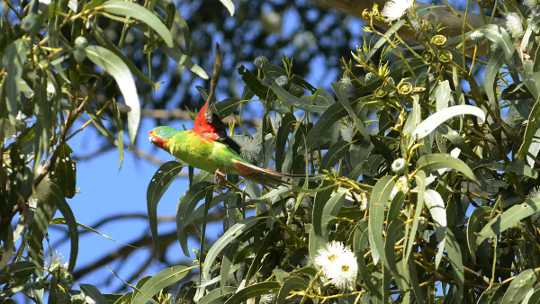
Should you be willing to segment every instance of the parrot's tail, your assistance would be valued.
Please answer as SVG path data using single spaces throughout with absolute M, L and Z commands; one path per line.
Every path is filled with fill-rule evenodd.
M 290 184 L 290 181 L 288 175 L 269 169 L 262 168 L 245 162 L 239 161 L 235 161 L 234 166 L 238 173 L 240 175 L 246 178 L 265 185 L 272 186 L 285 185 Z
M 249 163 L 236 160 L 238 161 L 234 161 L 234 166 L 239 175 L 262 184 L 270 186 L 289 185 L 296 182 L 307 179 L 308 181 L 320 180 L 324 178 L 324 175 L 314 175 L 292 174 L 278 172 L 273 170 L 256 166 Z

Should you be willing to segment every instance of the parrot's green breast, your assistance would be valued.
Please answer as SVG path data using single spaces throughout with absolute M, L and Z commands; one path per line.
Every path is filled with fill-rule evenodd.
M 225 173 L 237 173 L 233 165 L 234 160 L 244 160 L 234 151 L 222 143 L 205 138 L 190 130 L 188 131 L 180 131 L 171 138 L 166 145 L 171 154 L 190 165 L 212 173 L 219 169 L 221 171 Z

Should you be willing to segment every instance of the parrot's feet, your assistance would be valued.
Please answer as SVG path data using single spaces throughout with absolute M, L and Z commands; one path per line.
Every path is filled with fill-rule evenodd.
M 214 174 L 214 183 L 221 186 L 225 186 L 227 182 L 226 177 L 226 175 L 222 172 L 220 170 L 216 170 Z

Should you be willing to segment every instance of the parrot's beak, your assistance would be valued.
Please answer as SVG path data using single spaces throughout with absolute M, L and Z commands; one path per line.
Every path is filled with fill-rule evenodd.
M 151 143 L 154 143 L 155 139 L 155 132 L 156 131 L 152 130 L 148 132 L 149 136 L 148 138 Z
M 166 141 L 164 140 L 155 133 L 155 130 L 151 130 L 150 132 L 149 130 L 149 136 L 148 138 L 151 143 L 161 148 L 165 149 L 166 147 Z

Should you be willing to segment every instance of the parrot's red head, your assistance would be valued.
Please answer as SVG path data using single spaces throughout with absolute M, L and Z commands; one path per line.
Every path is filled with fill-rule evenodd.
M 149 141 L 153 144 L 163 149 L 167 149 L 167 144 L 170 139 L 179 131 L 171 127 L 165 126 L 161 126 L 155 128 L 150 131 L 149 132 Z

